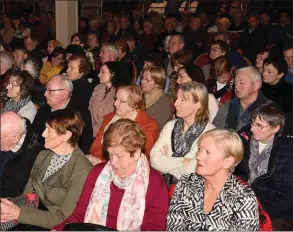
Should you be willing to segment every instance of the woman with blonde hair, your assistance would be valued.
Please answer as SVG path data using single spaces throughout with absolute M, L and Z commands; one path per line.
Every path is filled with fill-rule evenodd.
M 207 230 L 222 231 L 255 231 L 259 229 L 259 216 L 257 199 L 253 191 L 248 186 L 243 184 L 232 174 L 235 168 L 243 158 L 243 145 L 241 140 L 237 133 L 222 129 L 213 129 L 200 136 L 197 142 L 198 146 L 196 173 L 183 175 L 177 185 L 172 197 L 167 220 L 167 230 L 172 231 L 203 231 Z
M 61 41 L 60 43 L 58 40 L 50 40 L 48 43 L 47 52 L 47 56 L 42 59 L 43 63 L 46 63 L 48 59 L 48 56 L 53 52 L 55 48 L 60 47 L 62 47 Z
M 208 97 L 207 89 L 204 85 L 194 82 L 179 85 L 179 89 L 177 93 L 177 99 L 175 103 L 176 113 L 177 119 L 168 122 L 161 131 L 159 138 L 153 147 L 150 153 L 151 166 L 162 173 L 169 188 L 172 184 L 176 184 L 182 175 L 186 173 L 194 173 L 196 166 L 196 152 L 198 148 L 197 143 L 199 136 L 205 132 L 215 128 L 214 125 L 209 122 Z
M 143 90 L 145 99 L 146 113 L 151 117 L 156 120 L 159 126 L 160 130 L 162 129 L 166 122 L 170 120 L 172 116 L 173 112 L 172 106 L 171 102 L 169 98 L 163 91 L 165 84 L 165 77 L 166 75 L 164 70 L 162 67 L 154 66 L 150 66 L 143 69 L 143 78 L 141 82 L 141 89 Z
M 102 142 L 104 133 L 110 125 L 120 119 L 129 119 L 134 121 L 138 123 L 147 138 L 146 143 L 145 150 L 145 154 L 149 160 L 149 153 L 151 149 L 158 137 L 159 129 L 156 121 L 147 115 L 147 113 L 143 111 L 145 107 L 144 106 L 144 95 L 140 88 L 134 84 L 127 86 L 118 88 L 114 105 L 115 109 L 114 112 L 107 114 L 104 118 L 103 122 L 97 135 L 90 149 L 90 159 L 94 164 L 104 159 Z

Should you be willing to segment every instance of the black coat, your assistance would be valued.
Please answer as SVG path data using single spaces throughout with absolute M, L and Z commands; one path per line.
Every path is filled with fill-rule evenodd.
M 20 149 L 15 153 L 11 151 L 7 152 L 1 151 L 0 156 L 0 167 L 1 171 L 0 178 L 0 197 L 16 197 L 22 194 L 25 187 L 29 178 L 32 168 L 36 158 L 39 153 L 43 148 L 38 141 L 38 135 L 32 132 L 30 126 L 27 126 L 27 133 L 24 141 Z
M 272 218 L 282 217 L 293 213 L 293 138 L 281 136 L 276 136 L 272 148 L 267 173 L 257 178 L 251 185 L 251 186 L 261 204 L 265 210 L 270 216 Z M 247 131 L 239 132 L 239 133 L 244 145 L 244 159 L 237 167 L 234 173 L 245 181 L 248 181 L 249 175 L 249 171 L 250 141 L 251 133 Z
M 78 110 L 82 117 L 85 124 L 85 126 L 81 137 L 79 141 L 79 146 L 84 153 L 86 154 L 88 153 L 93 140 L 93 133 L 91 117 L 90 111 L 85 107 L 78 109 L 72 101 L 71 99 L 70 101 L 66 107 L 66 108 L 71 109 L 75 111 Z M 40 108 L 37 113 L 34 120 L 33 125 L 33 130 L 39 134 L 41 135 L 45 129 L 45 124 L 51 111 L 51 107 L 50 106 L 46 104 L 45 106 L 41 107 Z M 40 141 L 43 145 L 44 143 L 44 139 L 40 137 Z

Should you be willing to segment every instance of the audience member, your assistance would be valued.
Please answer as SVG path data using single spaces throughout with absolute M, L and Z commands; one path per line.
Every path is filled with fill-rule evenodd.
M 73 90 L 73 85 L 69 78 L 65 76 L 61 75 L 56 75 L 50 79 L 46 86 L 46 90 L 45 94 L 46 102 L 47 104 L 39 108 L 33 124 L 34 131 L 40 135 L 45 128 L 45 124 L 48 118 L 54 111 L 67 108 L 68 109 L 77 110 L 77 107 L 72 100 L 71 97 Z M 90 111 L 85 107 L 78 110 L 82 117 L 84 122 L 85 122 L 85 126 L 81 137 L 79 141 L 79 145 L 81 149 L 84 153 L 88 153 L 93 139 L 93 135 L 91 119 Z
M 262 50 L 256 55 L 255 66 L 261 75 L 263 72 L 263 64 L 264 60 L 270 56 L 270 51 L 268 49 L 264 49 Z
M 37 112 L 36 106 L 34 104 L 31 100 L 30 93 L 33 83 L 33 81 L 32 77 L 28 72 L 24 71 L 20 71 L 18 72 L 10 73 L 6 88 L 7 88 L 7 95 L 8 99 L 4 105 L 2 112 L 6 112 L 9 111 L 17 113 L 23 117 L 28 119 L 31 124 L 34 120 L 35 116 Z
M 250 131 L 247 129 L 239 132 L 243 143 L 245 152 L 244 156 L 244 160 L 240 163 L 236 169 L 235 174 L 239 176 L 244 180 L 248 182 L 251 188 L 255 193 L 263 208 L 269 215 L 275 230 L 293 230 L 293 224 L 292 222 L 293 214 L 293 139 L 282 135 L 285 119 L 284 114 L 280 108 L 273 103 L 269 102 L 258 107 L 252 112 L 251 127 Z
M 236 165 L 243 159 L 243 150 L 242 141 L 236 133 L 221 129 L 214 129 L 203 134 L 198 140 L 197 162 L 196 173 L 183 175 L 178 184 L 172 197 L 167 218 L 167 230 L 182 231 L 222 230 L 235 231 L 241 230 L 250 231 L 254 231 L 259 229 L 259 216 L 258 205 L 256 197 L 252 190 L 239 181 L 232 173 Z
M 205 85 L 205 79 L 204 75 L 202 71 L 199 67 L 195 66 L 193 64 L 189 66 L 185 66 L 179 69 L 178 74 L 177 82 L 179 85 L 192 82 L 196 82 Z M 213 94 L 208 94 L 208 105 L 209 117 L 209 121 L 212 122 L 212 121 L 216 115 L 219 107 L 218 108 L 218 103 L 216 99 Z
M 93 137 L 96 137 L 97 133 L 98 133 L 103 122 L 104 116 L 114 111 L 115 96 L 117 89 L 125 84 L 125 83 L 122 77 L 122 71 L 123 73 L 121 66 L 116 62 L 110 61 L 103 64 L 98 75 L 99 79 L 99 84 L 95 87 L 90 100 L 89 105 L 89 109 L 91 113 L 93 133 Z
M 144 49 L 143 51 L 145 56 L 149 54 L 154 53 L 156 48 L 155 47 L 155 43 L 157 39 L 157 35 L 153 30 L 153 28 L 151 20 L 147 19 L 144 19 L 143 24 L 143 33 L 144 34 L 140 35 L 139 41 L 140 47 L 141 45 Z
M 216 116 L 213 121 L 213 124 L 218 128 L 230 128 L 235 130 L 239 130 L 243 127 L 249 125 L 252 111 L 259 106 L 267 101 L 265 97 L 260 91 L 262 85 L 262 81 L 260 73 L 252 66 L 243 68 L 237 70 L 235 74 L 235 93 L 236 97 L 228 101 L 221 106 L 218 111 Z
M 13 65 L 13 58 L 11 54 L 9 52 L 5 51 L 0 51 L 0 59 L 1 63 L 0 68 L 0 108 L 4 107 L 3 106 L 3 103 L 7 100 L 6 95 L 7 95 L 6 84 L 8 80 L 9 76 L 9 73 Z
M 7 197 L 16 197 L 22 194 L 26 184 L 27 184 L 33 165 L 38 154 L 41 151 L 42 147 L 38 142 L 37 137 L 38 135 L 32 132 L 30 125 L 19 114 L 12 112 L 1 113 L 0 127 L 1 133 L 1 143 L 0 166 L 0 196 L 4 198 Z
M 100 52 L 100 48 L 99 39 L 95 33 L 89 33 L 88 36 L 88 48 L 86 54 L 87 57 L 91 65 L 92 70 L 95 70 L 96 68 L 96 62 Z
M 283 50 L 283 52 L 284 58 L 287 63 L 288 67 L 287 73 L 284 76 L 284 80 L 289 83 L 293 85 L 293 48 L 291 47 L 285 47 Z
M 101 48 L 99 55 L 102 64 L 103 64 L 109 61 L 117 61 L 118 59 L 119 53 L 118 49 L 114 44 L 110 43 L 104 43 Z
M 209 118 L 208 105 L 208 94 L 205 86 L 195 82 L 194 82 L 181 85 L 178 90 L 177 99 L 175 103 L 176 113 L 177 119 L 168 122 L 162 130 L 158 139 L 152 149 L 150 153 L 151 166 L 162 173 L 168 187 L 172 187 L 172 185 L 176 184 L 182 175 L 186 173 L 194 173 L 196 166 L 196 151 L 198 150 L 197 141 L 200 135 L 205 132 L 214 128 L 214 125 L 208 122 Z
M 46 85 L 49 80 L 54 76 L 60 73 L 60 72 L 64 67 L 64 62 L 66 57 L 66 53 L 64 49 L 61 47 L 56 47 L 50 55 L 49 55 L 47 60 L 42 67 L 40 71 L 40 77 L 39 77 L 41 84 Z
M 173 108 L 170 100 L 168 96 L 163 91 L 165 84 L 165 72 L 162 67 L 154 66 L 149 66 L 143 69 L 143 77 L 141 81 L 141 88 L 144 93 L 146 109 L 146 112 L 149 116 L 157 121 L 160 131 L 168 121 L 172 118 L 173 112 Z
M 45 64 L 48 59 L 48 56 L 56 49 L 54 48 L 61 47 L 62 47 L 62 44 L 57 40 L 51 40 L 48 42 L 47 51 L 47 57 L 44 57 L 42 60 L 44 64 Z
M 28 55 L 34 59 L 38 62 L 38 66 L 41 67 L 42 67 L 43 61 L 42 63 L 42 59 L 44 56 L 43 52 L 37 47 L 38 45 L 38 41 L 32 34 L 31 36 L 27 38 L 24 40 L 25 46 L 25 47 L 28 51 Z
M 120 119 L 108 127 L 103 136 L 103 146 L 107 153 L 109 158 L 108 162 L 97 165 L 93 168 L 85 183 L 82 194 L 73 213 L 62 223 L 52 229 L 63 230 L 67 223 L 91 223 L 118 230 L 166 230 L 166 216 L 168 208 L 168 196 L 166 187 L 160 174 L 156 171 L 150 168 L 148 161 L 144 153 L 146 140 L 148 139 L 138 124 L 128 119 Z
M 145 148 L 145 153 L 149 161 L 149 154 L 152 147 L 158 138 L 159 130 L 158 126 L 156 121 L 147 115 L 147 113 L 143 111 L 144 107 L 144 97 L 143 93 L 138 86 L 134 85 L 130 85 L 128 86 L 119 88 L 116 94 L 116 99 L 114 105 L 115 111 L 111 113 L 106 115 L 99 131 L 91 147 L 90 152 L 91 155 L 98 158 L 96 162 L 104 158 L 102 142 L 104 133 L 109 126 L 120 118 L 133 120 L 139 125 L 147 138 Z
M 19 206 L 14 203 L 19 198 L 9 199 L 1 199 L 1 222 L 14 221 L 18 223 L 12 230 L 39 230 L 43 228 L 50 229 L 61 222 L 66 218 L 71 215 L 74 209 L 82 191 L 82 187 L 92 167 L 91 163 L 87 159 L 84 154 L 77 145 L 83 130 L 83 121 L 79 114 L 68 109 L 54 111 L 49 115 L 46 121 L 46 127 L 42 135 L 45 139 L 45 145 L 46 150 L 40 152 L 35 162 L 28 182 L 22 194 L 34 193 L 38 195 L 39 199 L 39 209 L 27 206 Z
M 24 64 L 24 62 L 28 57 L 28 51 L 26 49 L 22 48 L 16 48 L 15 50 L 14 48 L 13 55 L 13 65 L 12 70 L 13 72 L 20 71 L 22 68 Z

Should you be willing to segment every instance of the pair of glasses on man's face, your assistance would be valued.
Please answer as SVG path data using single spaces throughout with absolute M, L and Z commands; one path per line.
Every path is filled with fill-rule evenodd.
M 46 88 L 45 92 L 48 92 L 49 94 L 53 94 L 52 93 L 64 90 L 66 89 L 48 89 Z
M 259 130 L 262 130 L 268 127 L 270 127 L 270 125 L 264 126 L 261 125 L 257 123 L 253 122 L 251 122 L 251 127 L 254 127 Z

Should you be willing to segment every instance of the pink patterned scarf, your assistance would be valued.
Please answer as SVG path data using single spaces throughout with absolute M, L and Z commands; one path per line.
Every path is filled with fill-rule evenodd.
M 144 215 L 145 209 L 145 202 L 146 194 L 149 182 L 150 167 L 145 155 L 141 153 L 141 157 L 138 161 L 136 171 L 132 175 L 127 178 L 121 179 L 115 175 L 109 161 L 105 166 L 97 179 L 96 183 L 91 196 L 84 220 L 85 223 L 91 223 L 106 226 L 107 215 L 110 196 L 110 185 L 112 180 L 117 187 L 125 190 L 118 214 L 117 223 L 117 230 L 140 230 Z

